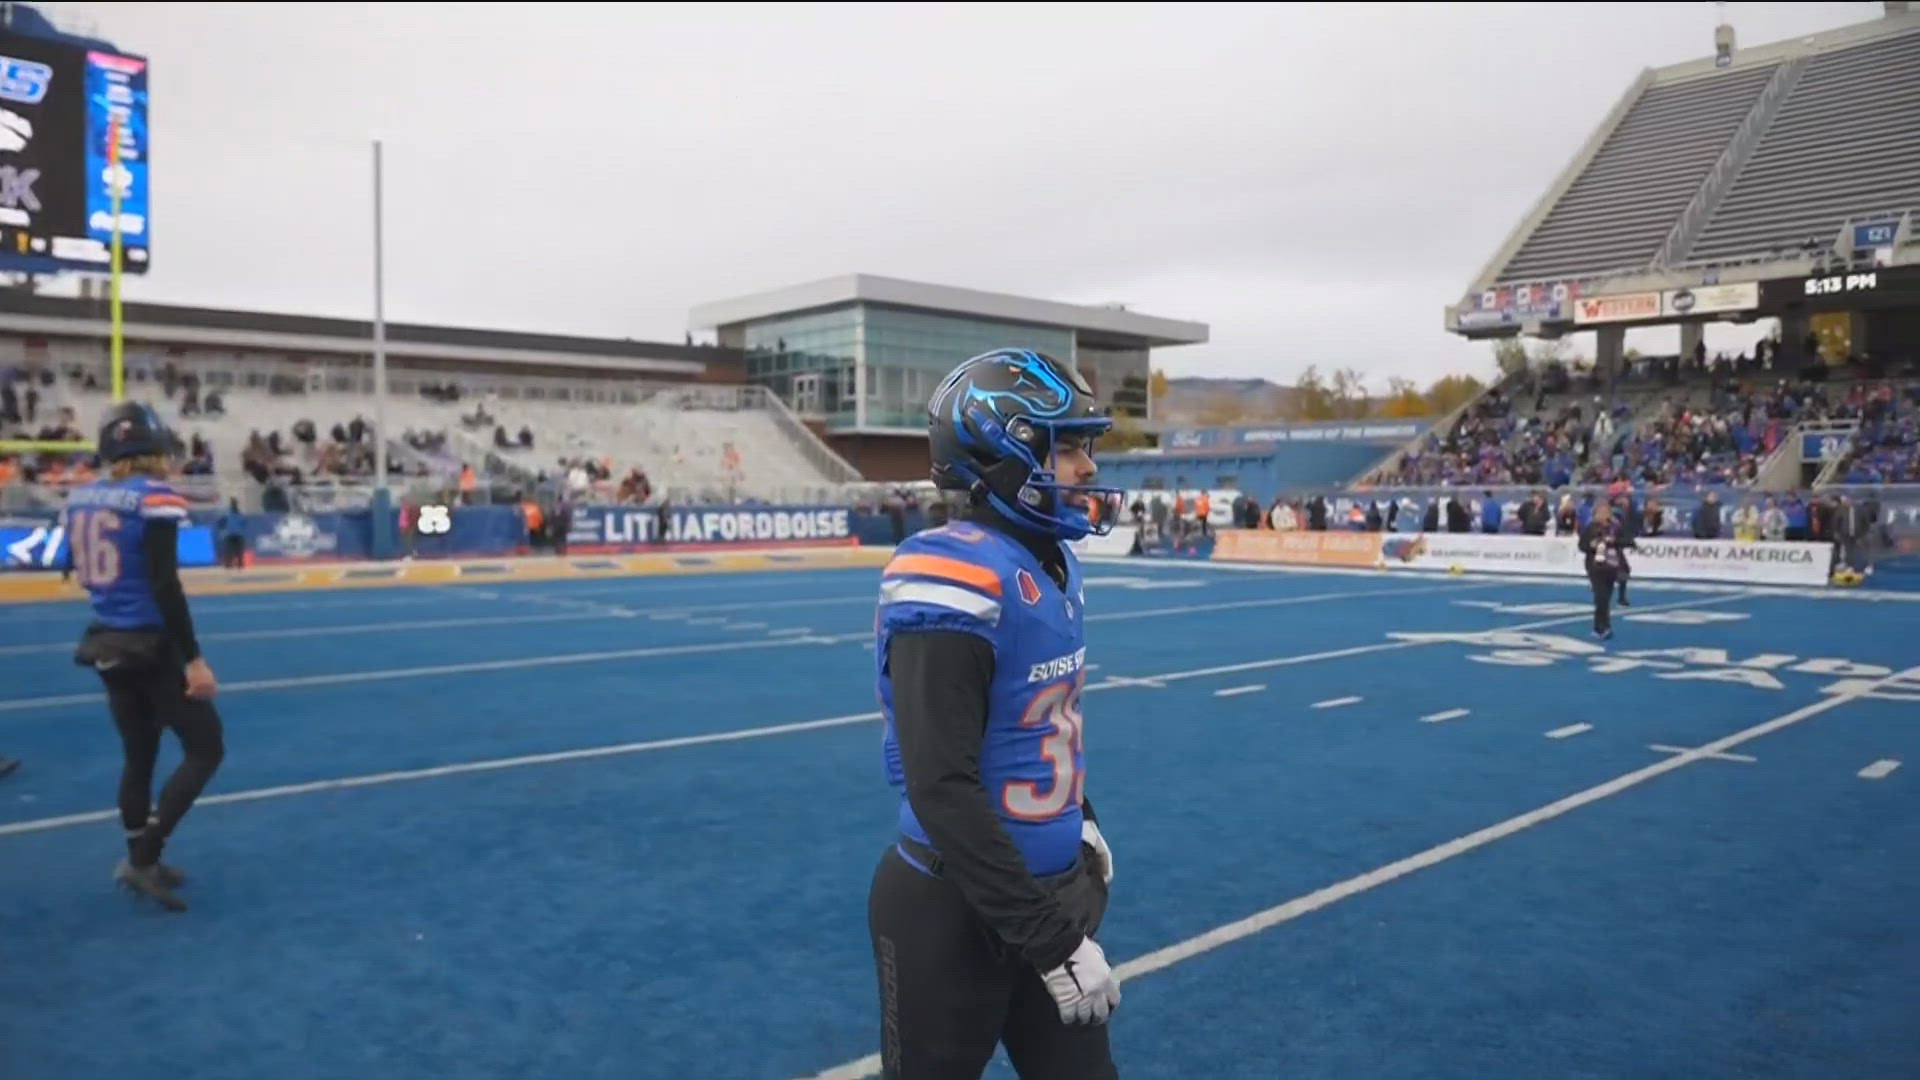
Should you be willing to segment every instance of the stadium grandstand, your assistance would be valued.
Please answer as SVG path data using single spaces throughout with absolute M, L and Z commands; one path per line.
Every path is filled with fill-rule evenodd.
M 389 324 L 388 474 L 397 487 L 470 505 L 565 494 L 573 500 L 723 504 L 744 501 L 812 503 L 861 478 L 772 393 L 745 382 L 743 354 L 725 348 Z M 132 303 L 126 307 L 126 376 L 133 395 L 152 400 L 187 445 L 187 489 L 204 502 L 238 500 L 243 510 L 364 507 L 372 483 L 370 329 L 366 322 Z M 0 290 L 0 438 L 84 441 L 109 400 L 104 303 Z M 55 506 L 65 485 L 91 475 L 86 456 L 45 453 L 0 456 L 0 508 L 18 511 Z
M 1448 330 L 1470 339 L 1591 337 L 1593 362 L 1530 362 L 1363 471 L 1355 487 L 1421 504 L 1421 489 L 1474 488 L 1516 505 L 1533 489 L 1574 491 L 1619 483 L 1689 501 L 1718 486 L 1837 503 L 1869 488 L 1920 483 L 1920 78 L 1920 13 L 1891 2 L 1880 19 L 1786 42 L 1740 50 L 1730 27 L 1719 28 L 1715 55 L 1641 74 L 1444 316 Z M 1752 349 L 1708 354 L 1703 327 L 1712 322 L 1755 325 L 1764 331 Z M 1626 331 L 1677 326 L 1680 348 L 1663 356 L 1627 351 Z

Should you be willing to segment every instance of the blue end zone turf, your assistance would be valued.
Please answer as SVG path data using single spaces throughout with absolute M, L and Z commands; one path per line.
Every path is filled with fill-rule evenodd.
M 1124 1075 L 1140 1077 L 1908 1077 L 1920 1075 L 1920 1031 L 1909 1005 L 1920 967 L 1912 916 L 1919 838 L 1920 603 L 1851 591 L 1765 596 L 1638 583 L 1612 642 L 1592 641 L 1582 583 L 1249 571 L 1136 560 L 1089 566 L 1088 780 L 1119 870 L 1104 944 L 1129 975 L 1113 1034 Z M 0 611 L 0 752 L 26 761 L 0 788 L 0 1076 L 25 1080 L 509 1077 L 804 1077 L 866 1057 L 878 1042 L 865 889 L 893 818 L 880 764 L 870 644 L 875 570 L 788 572 L 203 598 L 194 609 L 222 688 L 229 758 L 169 853 L 192 873 L 189 914 L 165 916 L 114 891 L 118 746 L 91 676 L 68 659 L 84 617 L 76 604 Z

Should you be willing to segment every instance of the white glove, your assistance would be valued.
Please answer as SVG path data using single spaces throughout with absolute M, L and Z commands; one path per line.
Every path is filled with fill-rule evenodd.
M 1068 960 L 1058 967 L 1043 973 L 1043 981 L 1056 1002 L 1063 1024 L 1103 1024 L 1120 1002 L 1119 984 L 1098 944 L 1090 937 L 1085 937 Z
M 1105 883 L 1110 886 L 1114 876 L 1113 859 L 1110 849 L 1097 823 L 1090 819 L 1083 819 L 1082 841 L 1093 848 L 1098 858 L 1098 868 Z

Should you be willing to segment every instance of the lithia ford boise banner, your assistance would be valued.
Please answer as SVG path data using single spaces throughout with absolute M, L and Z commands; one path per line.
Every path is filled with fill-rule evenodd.
M 643 546 L 658 543 L 693 544 L 847 543 L 854 542 L 848 508 L 774 507 L 689 508 L 685 510 L 645 507 L 589 506 L 576 509 L 567 540 L 570 545 L 586 548 Z

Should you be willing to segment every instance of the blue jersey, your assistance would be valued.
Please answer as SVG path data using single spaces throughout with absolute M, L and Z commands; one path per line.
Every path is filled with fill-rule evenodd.
M 114 629 L 160 629 L 164 622 L 154 595 L 143 544 L 150 524 L 157 521 L 185 522 L 189 517 L 188 504 L 163 481 L 142 475 L 122 480 L 104 479 L 73 489 L 68 498 L 64 521 L 71 563 L 79 583 L 89 592 L 97 624 Z
M 887 779 L 900 794 L 899 827 L 906 836 L 932 846 L 905 796 L 905 778 L 894 720 L 892 688 L 887 663 L 889 638 L 897 632 L 921 630 L 956 631 L 977 634 L 992 645 L 995 661 L 987 723 L 979 761 L 980 777 L 1001 823 L 1035 876 L 1063 872 L 1079 857 L 1084 769 L 1080 703 L 1085 668 L 1081 575 L 1077 561 L 1063 545 L 1068 585 L 1060 589 L 1029 550 L 1008 536 L 964 522 L 917 533 L 900 544 L 883 573 L 876 629 L 879 695 L 885 720 L 884 756 Z

